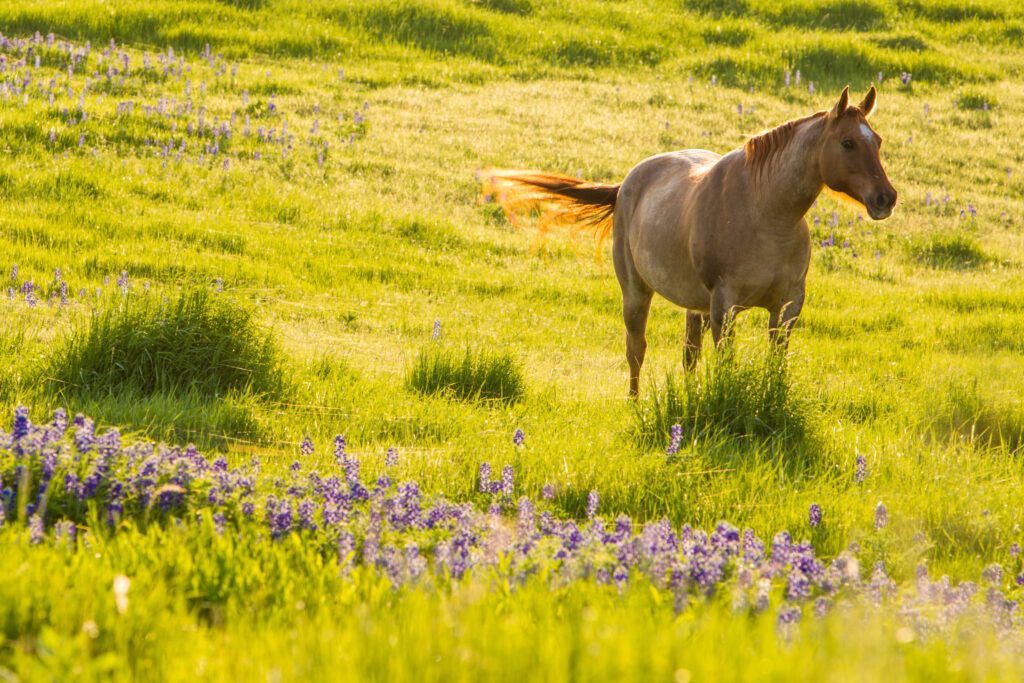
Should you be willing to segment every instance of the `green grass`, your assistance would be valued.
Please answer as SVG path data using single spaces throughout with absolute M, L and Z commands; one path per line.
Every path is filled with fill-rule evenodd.
M 525 383 L 520 363 L 511 354 L 470 348 L 460 349 L 445 348 L 439 345 L 429 345 L 419 351 L 406 376 L 406 385 L 412 390 L 428 395 L 443 395 L 465 400 L 495 400 L 509 403 L 521 399 L 525 392 Z
M 686 442 L 703 442 L 716 439 L 734 437 L 763 441 L 770 439 L 792 444 L 802 442 L 809 434 L 811 418 L 806 400 L 802 400 L 791 385 L 784 356 L 767 351 L 758 353 L 732 346 L 719 353 L 713 353 L 692 373 L 679 377 L 669 373 L 662 390 L 654 392 L 636 411 L 635 437 L 642 448 L 665 447 L 669 444 L 671 428 L 679 424 L 681 439 Z
M 61 400 L 68 395 L 93 399 L 127 392 L 139 397 L 193 393 L 210 398 L 243 392 L 275 399 L 284 398 L 285 386 L 279 353 L 272 337 L 257 324 L 250 309 L 206 288 L 187 288 L 166 301 L 147 291 L 128 294 L 116 305 L 109 305 L 93 313 L 84 329 L 74 331 L 66 343 L 51 354 L 42 372 Z
M 293 0 L 32 2 L 0 6 L 0 32 L 13 39 L 39 32 L 93 45 L 90 60 L 68 82 L 66 53 L 40 49 L 27 104 L 10 90 L 0 92 L 0 147 L 9 160 L 0 176 L 0 316 L 0 401 L 6 412 L 22 402 L 38 416 L 60 404 L 127 432 L 220 450 L 235 463 L 257 455 L 272 478 L 297 458 L 300 439 L 311 436 L 320 464 L 341 432 L 371 477 L 379 474 L 387 447 L 400 451 L 402 478 L 455 501 L 475 500 L 480 462 L 515 466 L 517 491 L 535 497 L 550 484 L 556 510 L 582 518 L 591 489 L 601 494 L 601 514 L 711 528 L 721 518 L 769 538 L 782 527 L 808 538 L 807 508 L 817 501 L 826 513 L 812 540 L 827 557 L 857 541 L 906 587 L 919 560 L 955 579 L 974 579 L 1019 541 L 1024 347 L 1024 159 L 1013 136 L 1024 127 L 1024 9 L 994 0 L 643 2 L 448 0 L 300 3 Z M 222 537 L 190 522 L 92 535 L 101 546 L 75 552 L 26 545 L 22 523 L 10 519 L 0 535 L 9 580 L 0 582 L 0 666 L 23 679 L 114 678 L 350 678 L 371 680 L 588 679 L 741 679 L 935 680 L 1001 680 L 1020 676 L 1014 645 L 978 626 L 949 641 L 898 642 L 899 618 L 835 614 L 791 642 L 777 639 L 772 618 L 734 620 L 726 597 L 679 613 L 645 585 L 623 594 L 589 585 L 557 591 L 530 582 L 506 596 L 482 584 L 395 593 L 374 575 L 344 580 L 318 549 L 261 543 L 248 527 Z M 619 294 L 607 251 L 599 267 L 586 249 L 554 236 L 542 255 L 489 204 L 479 204 L 474 170 L 490 165 L 541 168 L 614 183 L 649 154 L 695 146 L 725 153 L 754 132 L 832 105 L 847 82 L 859 96 L 873 82 L 880 92 L 872 123 L 885 140 L 881 158 L 900 195 L 894 216 L 876 224 L 823 196 L 809 213 L 815 246 L 834 233 L 840 247 L 813 248 L 807 297 L 782 376 L 763 363 L 765 313 L 752 310 L 737 319 L 738 364 L 724 368 L 708 343 L 695 376 L 681 372 L 684 313 L 660 299 L 652 307 L 640 403 L 629 401 Z M 114 38 L 137 72 L 147 51 L 156 69 L 121 85 L 96 70 L 96 56 Z M 203 149 L 214 139 L 184 132 L 203 106 L 207 123 L 237 118 L 216 159 Z M 132 612 L 118 616 L 109 589 L 117 572 L 132 576 Z M 178 289 L 219 278 L 227 287 L 197 308 Z M 155 55 L 170 45 L 190 70 L 164 79 Z M 667 431 L 677 422 L 690 430 L 675 458 L 665 457 Z M 7 289 L 27 279 L 41 285 L 35 308 Z M 280 130 L 286 120 L 293 147 L 257 139 L 258 128 Z M 873 509 L 881 500 L 892 519 L 884 538 L 873 531 Z M 57 267 L 70 287 L 67 307 L 53 300 Z M 110 282 L 125 269 L 134 287 L 126 302 Z M 431 341 L 434 320 L 461 347 Z M 483 396 L 488 373 L 501 400 L 451 400 Z M 867 479 L 853 479 L 857 455 L 867 458 Z M 146 114 L 165 96 L 171 117 Z M 193 112 L 179 115 L 188 78 Z M 76 106 L 88 75 L 84 122 Z M 188 145 L 164 157 L 162 144 Z M 215 65 L 199 56 L 209 42 Z

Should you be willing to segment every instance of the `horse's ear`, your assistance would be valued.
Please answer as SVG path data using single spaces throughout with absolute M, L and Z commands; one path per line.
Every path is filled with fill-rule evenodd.
M 870 89 L 858 107 L 863 113 L 864 117 L 868 117 L 874 108 L 876 100 L 876 91 L 874 86 L 872 85 Z
M 849 86 L 844 88 L 844 89 L 838 101 L 830 113 L 831 118 L 837 119 L 845 113 L 849 104 Z

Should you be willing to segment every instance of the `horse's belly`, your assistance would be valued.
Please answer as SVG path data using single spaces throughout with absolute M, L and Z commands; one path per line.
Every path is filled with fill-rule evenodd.
M 669 301 L 679 306 L 694 311 L 709 312 L 711 295 L 694 269 L 688 251 L 684 248 L 655 250 L 642 247 L 633 253 L 634 261 L 638 272 L 647 284 L 657 293 Z

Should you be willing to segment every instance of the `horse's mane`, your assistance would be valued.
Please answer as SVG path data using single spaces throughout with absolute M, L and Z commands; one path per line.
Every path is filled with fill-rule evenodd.
M 821 111 L 807 116 L 790 120 L 774 128 L 748 138 L 744 146 L 746 154 L 746 163 L 750 168 L 755 179 L 759 179 L 764 170 L 775 156 L 785 149 L 793 139 L 797 128 L 803 123 L 827 116 L 827 112 Z

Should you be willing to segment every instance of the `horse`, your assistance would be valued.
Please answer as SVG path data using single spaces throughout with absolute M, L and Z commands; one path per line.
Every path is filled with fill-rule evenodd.
M 848 85 L 832 108 L 792 120 L 748 138 L 743 145 L 723 155 L 699 149 L 666 152 L 649 157 L 632 168 L 620 184 L 603 184 L 543 171 L 490 168 L 482 170 L 483 193 L 497 199 L 512 222 L 523 210 L 544 210 L 536 226 L 543 232 L 556 225 L 594 232 L 598 251 L 611 232 L 614 269 L 622 292 L 630 397 L 638 396 L 640 371 L 647 348 L 645 331 L 654 292 L 686 310 L 684 365 L 692 370 L 699 357 L 704 331 L 709 323 L 716 348 L 729 336 L 730 322 L 736 313 L 756 306 L 769 310 L 768 337 L 785 354 L 790 334 L 803 305 L 810 254 L 810 238 L 805 215 L 824 188 L 862 207 L 874 221 L 891 216 L 898 196 L 882 166 L 879 153 L 882 139 L 867 122 L 875 106 L 876 92 L 873 85 L 859 104 L 851 105 Z

